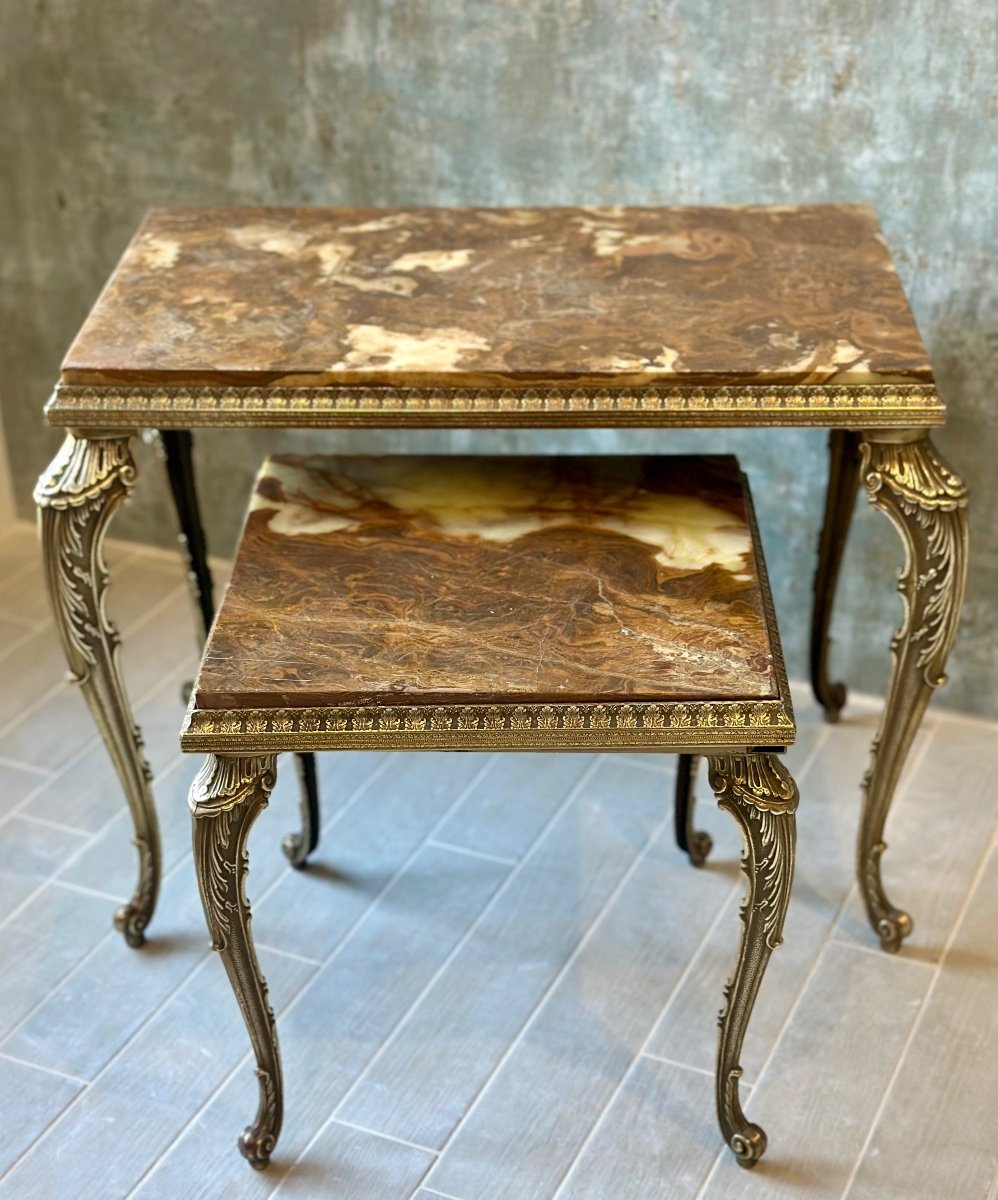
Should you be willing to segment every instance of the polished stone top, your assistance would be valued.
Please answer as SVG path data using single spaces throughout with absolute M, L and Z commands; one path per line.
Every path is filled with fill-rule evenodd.
M 276 457 L 267 460 L 258 480 L 230 582 L 209 640 L 193 698 L 196 710 L 540 702 L 770 699 L 780 695 L 779 644 L 767 624 L 767 604 L 740 471 L 732 457 L 481 458 L 473 457 Z
M 154 209 L 147 215 L 65 359 L 61 380 L 66 384 L 449 387 L 558 385 L 605 386 L 931 382 L 931 368 L 874 214 L 864 205 L 704 208 L 320 209 L 316 208 Z

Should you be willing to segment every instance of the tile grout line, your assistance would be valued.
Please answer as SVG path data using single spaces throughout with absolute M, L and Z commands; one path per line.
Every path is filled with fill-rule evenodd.
M 497 755 L 490 754 L 438 821 L 385 884 L 326 957 L 320 961 L 319 967 L 298 991 L 279 1015 L 282 1021 L 308 991 L 324 968 L 333 961 L 362 925 L 379 902 L 389 891 L 424 847 L 431 836 L 474 789 L 490 768 Z M 129 1200 L 173 1150 L 215 1099 L 243 1069 L 253 1052 L 251 1050 L 244 1053 L 236 1064 L 210 1093 L 202 1104 L 174 1135 L 168 1148 L 150 1164 L 123 1199 Z M 393 755 L 385 754 L 384 759 L 356 790 L 348 801 L 322 831 L 333 827 L 378 777 L 387 770 Z M 278 1179 L 270 1194 L 274 1194 L 297 1164 L 297 1158 Z M 278 886 L 276 880 L 254 903 L 258 904 Z M 289 865 L 279 879 L 293 872 Z M 314 1136 L 307 1145 L 314 1142 Z
M 62 1079 L 68 1081 L 79 1084 L 84 1088 L 88 1085 L 88 1081 L 83 1078 L 55 1069 L 9 1053 L 10 1052 L 0 1050 L 0 1059 L 15 1063 L 19 1065 L 28 1067 Z
M 453 852 L 465 856 L 479 859 L 510 867 L 515 866 L 517 859 L 502 857 L 451 843 L 430 839 L 426 844 L 433 847 Z
M 35 765 L 8 758 L 4 756 L 0 756 L 0 768 L 11 768 L 40 776 L 41 780 L 48 780 L 53 779 L 57 776 L 58 772 L 39 767 Z
M 122 901 L 121 897 L 108 892 L 104 892 L 85 885 L 81 885 L 69 880 L 64 880 L 57 878 L 50 878 L 48 882 L 51 886 L 75 893 L 92 897 L 113 904 L 121 905 Z
M 948 936 L 938 963 L 922 999 L 920 1006 L 872 1120 L 867 1134 L 839 1200 L 846 1200 L 875 1134 L 908 1052 L 920 1026 L 959 930 L 976 894 L 994 850 L 994 838 L 983 852 L 959 911 Z
M 687 1064 L 646 1050 L 639 1056 L 649 1060 L 658 1062 L 681 1070 L 695 1073 L 712 1079 L 716 1078 L 716 1071 Z M 752 1084 L 743 1084 L 740 1090 L 751 1092 Z
M 343 1119 L 334 1119 L 331 1123 L 382 1139 L 423 1152 L 435 1157 L 439 1152 L 433 1148 L 389 1134 L 383 1133 Z
M 17 813 L 11 812 L 9 816 L 46 828 L 78 835 L 88 839 L 92 836 L 90 831 L 80 828 L 53 821 L 25 812 L 18 811 Z
M 598 910 L 586 930 L 540 997 L 522 1026 L 508 1046 L 441 1148 L 437 1166 L 477 1109 L 504 1067 L 528 1034 L 554 992 L 571 969 L 601 925 L 607 914 L 648 854 L 671 822 L 668 814 L 655 825 L 631 863 Z
M 258 951 L 265 951 L 273 955 L 293 961 L 315 968 L 321 966 L 321 960 L 311 958 L 289 951 L 281 949 L 267 943 L 259 941 L 255 941 L 255 946 Z
M 867 945 L 858 941 L 851 941 L 845 938 L 833 936 L 828 939 L 827 945 L 834 945 L 870 955 L 881 961 L 886 961 L 919 967 L 926 970 L 933 971 L 937 969 L 938 963 L 914 957 L 891 954 L 873 945 Z
M 651 1023 L 649 1030 L 640 1047 L 601 1111 L 587 1133 L 557 1184 L 550 1200 L 557 1200 L 569 1182 L 586 1149 L 593 1140 L 604 1123 L 610 1111 L 642 1057 L 658 1057 L 648 1054 L 648 1048 L 675 999 L 692 972 L 694 965 L 704 946 L 709 943 L 729 907 L 731 897 L 738 885 L 733 882 L 721 901 L 715 914 L 677 979 L 659 1013 Z

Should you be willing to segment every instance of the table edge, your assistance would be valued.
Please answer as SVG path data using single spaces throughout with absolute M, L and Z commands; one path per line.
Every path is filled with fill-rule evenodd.
M 186 752 L 247 753 L 349 749 L 565 749 L 596 750 L 653 748 L 677 750 L 702 746 L 760 745 L 786 747 L 794 741 L 795 725 L 792 712 L 784 700 L 620 702 L 573 704 L 525 704 L 385 705 L 226 710 L 197 708 L 193 697 L 181 731 L 181 749 Z
M 806 384 L 786 385 L 594 387 L 560 386 L 513 388 L 314 387 L 134 386 L 58 385 L 44 410 L 49 425 L 80 430 L 155 428 L 289 427 L 646 426 L 750 426 L 787 425 L 861 428 L 937 426 L 945 422 L 945 409 L 934 384 L 881 383 L 877 384 Z

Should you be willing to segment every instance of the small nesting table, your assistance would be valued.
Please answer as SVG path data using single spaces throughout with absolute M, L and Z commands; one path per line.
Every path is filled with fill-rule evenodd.
M 279 752 L 381 749 L 667 751 L 706 754 L 712 789 L 743 831 L 748 885 L 740 950 L 722 1014 L 715 1090 L 720 1128 L 741 1164 L 752 1167 L 767 1147 L 764 1132 L 744 1117 L 738 1096 L 741 1045 L 765 966 L 780 939 L 793 876 L 797 790 L 780 757 L 796 731 L 773 609 L 748 491 L 734 458 L 340 458 L 270 458 L 259 475 L 230 582 L 207 644 L 182 735 L 183 750 L 209 754 L 191 789 L 196 871 L 208 924 L 242 1009 L 257 1061 L 259 1111 L 238 1144 L 254 1167 L 266 1166 L 281 1131 L 283 1096 L 275 1022 L 252 942 L 245 883 L 248 830 L 274 787 Z
M 900 531 L 907 559 L 900 586 L 906 616 L 892 642 L 889 690 L 864 789 L 856 872 L 871 924 L 886 949 L 896 950 L 912 923 L 887 897 L 881 878 L 884 827 L 897 781 L 932 691 L 942 682 L 963 596 L 967 556 L 966 489 L 927 436 L 945 417 L 928 359 L 873 213 L 860 205 L 724 208 L 305 209 L 301 208 L 157 209 L 147 215 L 66 357 L 46 418 L 68 437 L 36 489 L 49 587 L 71 674 L 78 679 L 114 762 L 132 813 L 140 867 L 136 890 L 117 920 L 131 944 L 139 945 L 154 909 L 159 883 L 159 836 L 148 768 L 116 663 L 117 636 L 106 616 L 101 542 L 113 512 L 136 482 L 130 439 L 142 427 L 162 431 L 203 615 L 211 617 L 210 584 L 194 499 L 189 433 L 202 428 L 480 427 L 823 427 L 830 430 L 830 469 L 813 609 L 811 669 L 815 692 L 832 720 L 845 701 L 844 689 L 827 678 L 828 631 L 839 565 L 859 483 Z M 773 428 L 773 460 L 783 457 L 785 443 Z

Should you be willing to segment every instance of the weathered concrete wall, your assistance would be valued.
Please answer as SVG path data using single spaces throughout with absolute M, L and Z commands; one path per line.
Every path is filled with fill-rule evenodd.
M 938 442 L 971 483 L 976 507 L 970 597 L 943 704 L 998 714 L 998 521 L 998 407 L 988 385 L 998 374 L 995 145 L 998 110 L 998 10 L 977 0 L 778 0 L 728 5 L 715 0 L 508 0 L 503 3 L 414 0 L 10 0 L 0 6 L 0 390 L 21 512 L 30 513 L 30 487 L 58 440 L 42 426 L 40 411 L 63 352 L 146 205 L 154 203 L 712 203 L 864 200 L 877 205 L 953 414 Z M 816 431 L 716 433 L 354 433 L 336 439 L 346 448 L 544 449 L 731 448 L 741 454 L 754 479 L 792 672 L 803 674 L 813 552 L 824 473 L 824 436 Z M 835 631 L 837 665 L 853 685 L 873 692 L 883 687 L 888 633 L 900 615 L 890 578 L 902 558 L 896 538 L 880 515 L 863 511 L 855 528 Z M 200 439 L 213 550 L 230 550 L 253 466 L 270 444 L 330 443 L 329 435 L 271 437 L 230 432 Z M 115 532 L 158 541 L 170 538 L 170 517 L 154 461 L 147 456 L 143 485 Z

